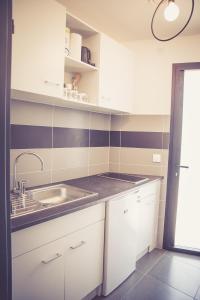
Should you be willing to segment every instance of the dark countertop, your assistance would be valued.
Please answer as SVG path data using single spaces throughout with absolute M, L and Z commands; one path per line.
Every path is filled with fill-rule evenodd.
M 91 199 L 87 199 L 64 204 L 56 206 L 50 208 L 37 211 L 24 215 L 19 216 L 11 219 L 11 224 L 12 232 L 22 229 L 53 219 L 88 207 L 99 203 L 107 201 L 114 196 L 123 194 L 130 190 L 153 181 L 162 179 L 164 177 L 158 176 L 152 176 L 148 175 L 149 180 L 143 183 L 137 185 L 133 183 L 117 180 L 107 178 L 98 176 L 92 176 L 70 180 L 62 182 L 56 183 L 55 184 L 65 183 L 66 184 L 71 185 L 88 190 L 92 192 L 98 193 L 98 196 Z M 41 187 L 49 186 L 53 184 L 49 184 Z

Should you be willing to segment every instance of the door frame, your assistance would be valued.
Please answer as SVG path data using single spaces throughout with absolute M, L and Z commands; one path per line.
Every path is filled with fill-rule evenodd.
M 11 286 L 11 248 L 10 217 L 10 201 L 9 197 L 10 191 L 10 141 L 10 89 L 11 67 L 11 47 L 12 25 L 12 0 L 1 0 L 0 3 L 0 71 L 0 141 L 0 299 L 11 300 L 12 296 Z
M 200 69 L 200 62 L 193 62 L 191 63 L 181 63 L 172 65 L 172 85 L 171 108 L 170 135 L 169 156 L 168 168 L 167 189 L 166 205 L 164 230 L 163 247 L 164 249 L 190 254 L 200 255 L 200 252 L 189 249 L 185 249 L 174 247 L 175 233 L 176 219 L 178 199 L 178 184 L 173 184 L 179 177 L 175 177 L 176 168 L 175 166 L 178 160 L 180 162 L 180 153 L 179 151 L 181 143 L 181 136 L 177 133 L 181 132 L 182 128 L 183 101 L 184 75 L 184 70 L 189 70 Z

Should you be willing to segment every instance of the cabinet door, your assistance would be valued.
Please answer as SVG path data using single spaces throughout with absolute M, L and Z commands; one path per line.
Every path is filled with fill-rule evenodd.
M 12 273 L 13 295 L 13 300 L 64 300 L 64 253 L 65 239 L 61 239 L 56 241 L 29 252 L 23 255 L 17 257 L 12 260 Z
M 136 219 L 135 218 L 136 224 L 137 245 L 136 250 L 137 248 L 137 257 L 141 254 L 149 247 L 150 247 L 152 240 L 153 229 L 154 223 L 154 219 L 155 199 L 155 195 L 151 195 L 141 199 L 137 199 L 136 202 L 136 215 L 135 213 Z
M 102 106 L 124 111 L 132 112 L 133 108 L 133 87 L 134 81 L 133 74 L 134 70 L 133 61 L 133 55 L 131 51 L 122 45 L 118 43 L 106 35 L 102 34 L 101 36 L 100 55 L 100 86 L 99 105 Z
M 98 286 L 102 284 L 103 278 L 103 257 L 104 235 L 104 221 L 101 221 L 72 234 L 67 237 L 67 246 L 66 255 L 65 270 L 66 274 L 65 279 L 65 300 L 80 300 L 92 291 Z
M 12 44 L 12 78 L 11 83 L 12 89 L 14 89 L 46 95 L 59 97 L 62 95 L 64 79 L 64 63 L 65 33 L 66 11 L 62 5 L 53 0 L 13 0 L 13 6 L 14 32 Z

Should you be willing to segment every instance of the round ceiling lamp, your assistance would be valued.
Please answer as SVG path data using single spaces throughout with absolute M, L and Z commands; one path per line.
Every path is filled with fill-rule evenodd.
M 191 10 L 189 14 L 189 16 L 186 22 L 182 28 L 174 35 L 168 38 L 162 39 L 164 38 L 161 38 L 156 34 L 154 29 L 155 25 L 154 23 L 155 17 L 159 9 L 164 2 L 166 2 L 166 6 L 164 10 L 164 17 L 166 21 L 171 22 L 175 21 L 179 16 L 180 12 L 180 8 L 179 7 L 175 2 L 175 0 L 161 0 L 155 10 L 151 21 L 151 31 L 155 39 L 156 39 L 159 41 L 169 41 L 173 39 L 179 35 L 181 33 L 182 33 L 189 23 L 192 17 L 194 9 L 194 0 L 191 0 L 192 5 L 191 6 Z

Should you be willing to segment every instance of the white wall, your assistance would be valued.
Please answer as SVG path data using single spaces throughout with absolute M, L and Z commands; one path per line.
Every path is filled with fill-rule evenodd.
M 144 114 L 170 114 L 171 96 L 171 89 L 172 67 L 172 63 L 183 63 L 200 61 L 200 35 L 191 36 L 179 37 L 169 42 L 159 42 L 155 40 L 143 40 L 126 43 L 126 45 L 133 50 L 135 57 L 135 77 L 134 81 L 135 89 L 135 113 Z

